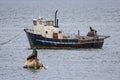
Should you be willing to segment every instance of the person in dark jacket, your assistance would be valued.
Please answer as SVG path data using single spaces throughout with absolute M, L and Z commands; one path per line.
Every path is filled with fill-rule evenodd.
M 90 30 L 87 35 L 87 36 L 91 37 L 95 37 L 97 35 L 97 31 L 91 27 L 90 26 Z
M 33 59 L 37 59 L 37 52 L 36 48 L 33 48 L 33 50 L 32 54 L 27 57 L 27 60 Z

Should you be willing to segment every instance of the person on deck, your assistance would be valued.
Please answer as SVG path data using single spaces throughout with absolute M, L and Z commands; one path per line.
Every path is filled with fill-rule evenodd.
M 90 30 L 87 35 L 87 36 L 92 37 L 98 36 L 97 35 L 97 31 L 91 27 L 90 26 Z

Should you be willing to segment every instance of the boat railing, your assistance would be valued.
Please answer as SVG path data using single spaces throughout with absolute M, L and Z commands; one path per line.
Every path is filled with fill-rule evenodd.
M 35 30 L 31 29 L 26 28 L 26 29 L 23 30 L 26 31 L 27 31 L 31 33 Z
M 25 29 L 26 31 L 31 33 L 38 34 L 39 33 L 40 35 L 41 32 L 36 30 L 30 29 Z
M 109 36 L 99 35 L 98 34 L 99 38 L 104 38 L 105 39 L 111 37 Z
M 67 34 L 62 37 L 65 39 L 75 39 L 76 37 L 76 35 L 74 34 Z

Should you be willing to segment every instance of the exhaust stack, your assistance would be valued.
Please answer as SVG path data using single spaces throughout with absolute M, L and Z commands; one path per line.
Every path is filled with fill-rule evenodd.
M 58 10 L 56 10 L 55 15 L 55 26 L 53 27 L 58 27 L 58 23 L 57 14 Z

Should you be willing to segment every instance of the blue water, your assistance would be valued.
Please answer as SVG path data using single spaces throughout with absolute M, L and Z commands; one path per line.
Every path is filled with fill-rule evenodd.
M 120 0 L 50 0 L 0 0 L 0 80 L 119 80 L 120 78 L 120 29 Z M 89 26 L 91 26 L 97 30 L 99 34 L 108 35 L 112 36 L 110 38 L 106 39 L 102 49 L 88 49 L 66 50 L 63 49 L 61 50 L 38 49 L 38 58 L 41 59 L 42 63 L 46 66 L 48 66 L 47 70 L 41 69 L 43 70 L 36 70 L 24 69 L 23 66 L 27 56 L 33 52 L 29 48 L 29 44 L 26 35 L 23 30 L 25 28 L 32 28 L 32 21 L 34 18 L 38 18 L 39 16 L 43 16 L 44 18 L 53 19 L 54 19 L 54 12 L 58 9 L 59 26 L 63 30 L 65 34 L 77 34 L 77 30 L 79 29 L 81 35 L 86 35 L 86 34 L 89 30 Z M 15 38 L 13 37 L 20 33 L 22 33 L 17 37 Z M 7 41 L 9 42 L 3 45 L 1 43 L 7 42 Z M 13 39 L 10 41 L 7 40 Z

